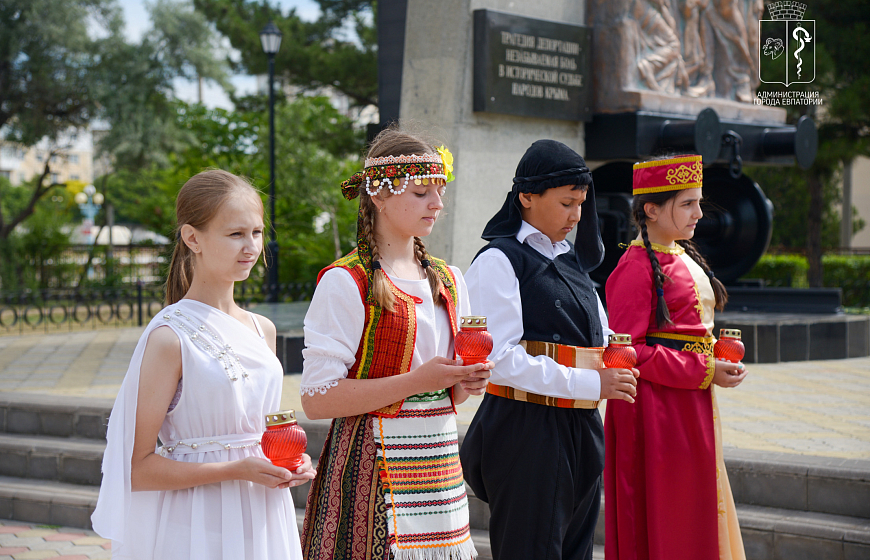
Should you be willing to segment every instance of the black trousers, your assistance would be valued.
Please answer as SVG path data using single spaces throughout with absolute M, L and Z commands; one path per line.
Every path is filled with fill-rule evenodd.
M 600 508 L 604 451 L 603 423 L 597 410 L 565 409 L 517 401 L 486 394 L 468 430 L 460 451 L 464 477 L 477 497 L 488 503 L 491 511 L 490 536 L 494 560 L 591 560 L 594 534 Z

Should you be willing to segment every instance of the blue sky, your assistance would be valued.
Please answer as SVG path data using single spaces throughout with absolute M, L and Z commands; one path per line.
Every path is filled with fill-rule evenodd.
M 138 42 L 142 35 L 149 29 L 151 24 L 146 6 L 146 0 L 117 0 L 123 11 L 126 27 L 126 33 L 130 42 Z M 297 13 L 302 19 L 313 20 L 317 18 L 320 12 L 319 5 L 313 0 L 272 0 L 287 12 L 294 7 Z M 203 100 L 206 105 L 214 107 L 232 108 L 230 100 L 220 87 L 213 84 L 205 83 L 203 90 Z M 196 101 L 197 95 L 197 87 L 196 83 L 180 79 L 174 82 L 176 95 L 181 99 L 190 102 Z M 238 93 L 252 92 L 256 90 L 256 80 L 254 76 L 238 75 L 232 77 L 232 82 Z

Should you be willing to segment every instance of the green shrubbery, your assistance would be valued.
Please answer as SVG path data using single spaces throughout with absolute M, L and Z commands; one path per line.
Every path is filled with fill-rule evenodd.
M 800 255 L 764 255 L 746 276 L 746 278 L 757 278 L 765 280 L 766 285 L 770 287 L 808 287 L 807 278 L 808 264 L 806 258 Z
M 843 305 L 847 307 L 870 307 L 870 256 L 863 255 L 859 256 L 828 255 L 823 258 L 823 277 L 824 285 L 828 287 L 841 287 L 843 292 Z
M 823 259 L 823 282 L 825 287 L 841 287 L 843 294 L 843 306 L 848 307 L 870 307 L 870 256 L 860 255 L 825 255 Z M 807 274 L 808 266 L 806 258 L 801 255 L 764 255 L 745 278 L 759 278 L 765 280 L 767 287 L 808 287 Z

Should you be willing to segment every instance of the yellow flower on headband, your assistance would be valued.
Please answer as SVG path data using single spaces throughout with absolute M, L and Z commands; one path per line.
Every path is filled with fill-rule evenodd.
M 446 182 L 451 182 L 456 178 L 453 174 L 453 164 L 454 158 L 451 152 L 443 145 L 435 149 L 441 157 L 444 170 L 445 174 L 447 177 Z

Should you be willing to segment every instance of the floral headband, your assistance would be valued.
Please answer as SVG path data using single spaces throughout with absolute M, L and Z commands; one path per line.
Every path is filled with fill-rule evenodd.
M 454 180 L 453 169 L 453 155 L 442 144 L 434 154 L 390 156 L 365 159 L 365 171 L 358 172 L 341 184 L 342 194 L 349 201 L 359 196 L 360 186 L 364 184 L 365 189 L 369 196 L 375 196 L 382 188 L 387 187 L 392 194 L 399 195 L 405 191 L 410 180 L 419 185 L 428 185 L 431 180 L 435 184 L 445 184 Z

